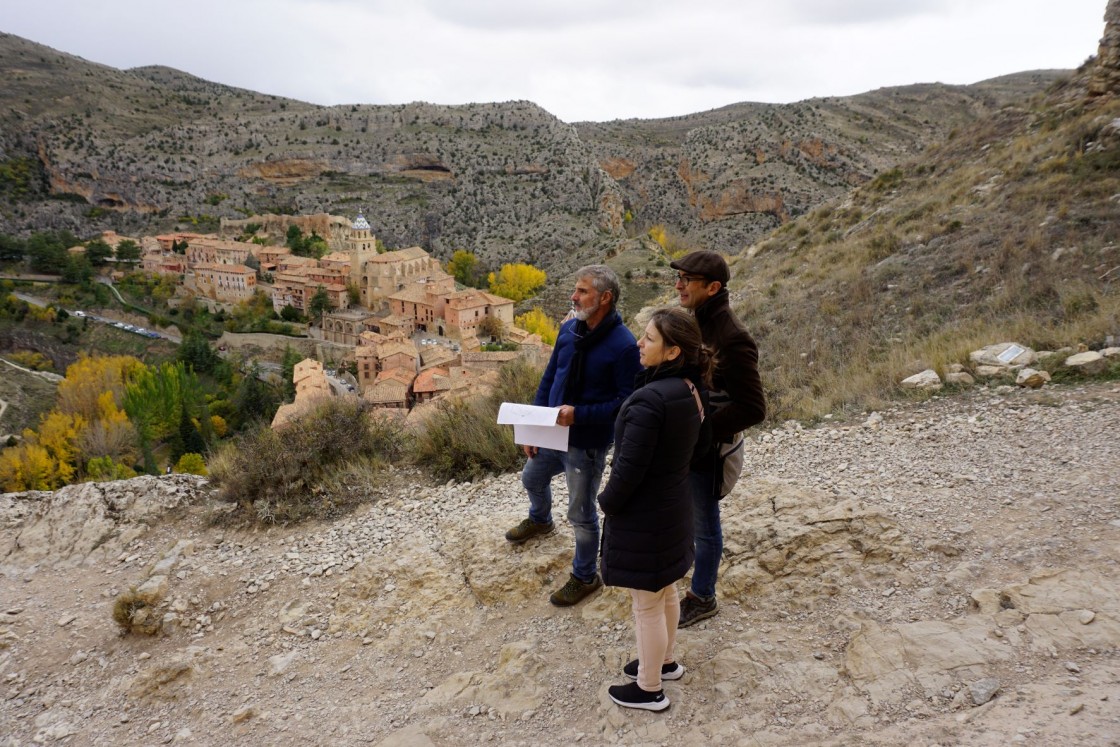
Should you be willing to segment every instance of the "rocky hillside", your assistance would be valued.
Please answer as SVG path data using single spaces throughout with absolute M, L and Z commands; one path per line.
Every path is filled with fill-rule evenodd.
M 516 474 L 463 484 L 426 485 L 409 472 L 371 490 L 366 505 L 353 515 L 328 523 L 259 529 L 226 527 L 201 478 L 174 475 L 74 486 L 55 493 L 0 496 L 0 723 L 12 744 L 315 744 L 396 746 L 732 744 L 745 745 L 1106 745 L 1120 738 L 1120 608 L 1116 592 L 1120 559 L 1120 387 L 1108 383 L 1034 390 L 995 387 L 808 429 L 793 425 L 750 435 L 745 478 L 723 504 L 726 539 L 718 616 L 679 633 L 677 655 L 687 674 L 665 688 L 673 706 L 662 714 L 619 710 L 605 695 L 635 651 L 627 595 L 609 588 L 574 609 L 552 608 L 546 595 L 564 581 L 573 544 L 567 523 L 542 541 L 511 547 L 501 533 L 524 515 L 525 499 Z M 156 635 L 121 634 L 111 616 L 118 600 L 137 586 L 150 602 L 142 621 Z
M 789 105 L 739 104 L 708 112 L 661 120 L 634 120 L 576 125 L 582 139 L 589 143 L 606 172 L 617 181 L 642 226 L 664 224 L 687 244 L 736 253 L 766 233 L 825 201 L 843 194 L 946 137 L 955 130 L 1041 89 L 1062 75 L 1058 70 L 1009 76 L 969 86 L 917 85 L 881 90 L 852 97 L 813 99 Z
M 1039 351 L 1083 344 L 1095 350 L 1120 341 L 1120 248 L 1116 233 L 1116 202 L 1120 187 L 1120 88 L 1115 61 L 1120 37 L 1114 20 L 1107 26 L 1099 54 L 1072 77 L 1041 95 L 964 125 L 916 157 L 879 173 L 874 179 L 788 223 L 734 259 L 731 285 L 739 310 L 758 338 L 773 416 L 814 417 L 843 408 L 863 409 L 897 392 L 898 381 L 927 368 L 944 372 L 953 363 L 967 363 L 969 352 L 1000 339 L 1016 338 Z M 1117 1 L 1109 3 L 1110 18 L 1118 18 Z
M 1026 74 L 966 87 L 932 85 L 887 89 L 846 99 L 821 99 L 790 105 L 743 104 L 667 120 L 566 124 L 528 101 L 448 107 L 425 104 L 321 107 L 218 85 L 166 68 L 111 69 L 6 34 L 0 38 L 0 232 L 65 227 L 85 236 L 105 227 L 133 233 L 173 227 L 215 229 L 220 219 L 267 213 L 354 213 L 362 207 L 387 245 L 419 244 L 446 259 L 455 248 L 471 249 L 488 262 L 527 260 L 562 271 L 587 258 L 600 258 L 626 236 L 660 222 L 693 245 L 736 251 L 785 220 L 872 177 L 959 126 L 1038 91 L 1058 76 L 1053 72 Z

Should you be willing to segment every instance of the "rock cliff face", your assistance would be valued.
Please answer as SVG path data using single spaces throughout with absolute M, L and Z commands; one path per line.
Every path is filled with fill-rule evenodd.
M 247 215 L 324 213 L 352 216 L 361 208 L 387 246 L 421 245 L 443 260 L 459 247 L 475 251 L 486 264 L 529 260 L 556 274 L 617 249 L 626 236 L 661 222 L 695 245 L 736 251 L 787 219 L 871 176 L 984 112 L 1041 88 L 1054 74 L 1027 75 L 969 87 L 919 86 L 886 90 L 847 99 L 823 99 L 789 105 L 740 104 L 715 111 L 664 120 L 566 124 L 530 102 L 479 104 L 320 107 L 217 85 L 163 67 L 122 71 L 92 64 L 7 34 L 0 36 L 0 163 L 34 165 L 34 175 L 15 189 L 0 188 L 0 232 L 17 233 L 46 228 L 68 228 L 83 236 L 108 227 L 126 233 L 171 229 L 206 230 Z
M 1090 76 L 1089 89 L 1091 94 L 1096 95 L 1120 92 L 1120 0 L 1109 0 L 1105 13 L 1105 30 L 1101 39 L 1096 60 Z

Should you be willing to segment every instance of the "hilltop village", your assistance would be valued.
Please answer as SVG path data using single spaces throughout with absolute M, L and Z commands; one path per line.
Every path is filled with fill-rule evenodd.
M 139 267 L 145 274 L 172 277 L 179 297 L 193 296 L 214 310 L 228 310 L 261 292 L 268 295 L 277 314 L 288 308 L 314 318 L 312 298 L 325 293 L 330 309 L 312 320 L 306 332 L 330 358 L 353 372 L 358 394 L 377 407 L 405 410 L 453 391 L 462 391 L 513 358 L 523 357 L 536 366 L 546 361 L 551 349 L 536 336 L 514 326 L 514 301 L 474 288 L 464 288 L 419 246 L 385 252 L 379 245 L 367 219 L 359 212 L 353 222 L 338 216 L 266 216 L 268 230 L 302 225 L 326 241 L 331 251 L 318 259 L 294 254 L 289 247 L 225 238 L 233 232 L 243 239 L 247 221 L 224 221 L 219 236 L 179 232 L 141 238 Z M 295 368 L 296 404 L 281 407 L 273 424 L 285 422 L 316 398 L 333 391 L 321 361 L 305 360 Z M 496 329 L 506 342 L 516 343 L 516 350 L 484 351 L 481 338 L 490 343 Z M 108 232 L 102 238 L 113 247 L 125 238 Z

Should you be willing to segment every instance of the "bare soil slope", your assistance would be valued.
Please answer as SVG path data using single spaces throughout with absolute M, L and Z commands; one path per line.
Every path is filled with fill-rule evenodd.
M 0 496 L 0 720 L 9 744 L 197 744 L 568 745 L 572 744 L 887 745 L 1120 744 L 1120 441 L 1120 388 L 1113 382 L 1030 392 L 1007 387 L 903 406 L 848 422 L 753 432 L 746 478 L 724 505 L 727 545 L 720 583 L 721 613 L 679 635 L 678 659 L 689 672 L 666 688 L 673 705 L 665 714 L 623 711 L 605 697 L 634 648 L 626 593 L 611 588 L 572 610 L 550 607 L 546 593 L 564 581 L 572 547 L 569 529 L 518 549 L 501 537 L 525 508 L 516 474 L 470 484 L 424 485 L 407 473 L 356 514 L 335 522 L 263 530 L 223 529 L 201 478 L 172 476 L 72 487 L 58 493 Z M 164 631 L 154 636 L 120 635 L 110 616 L 115 596 L 143 582 L 164 598 L 153 610 Z

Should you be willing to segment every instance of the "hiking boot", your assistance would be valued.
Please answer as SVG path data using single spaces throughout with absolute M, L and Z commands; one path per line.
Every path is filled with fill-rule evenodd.
M 604 584 L 597 573 L 591 582 L 583 582 L 572 574 L 564 586 L 550 595 L 550 602 L 557 606 L 570 606 L 579 602 L 597 590 Z
M 554 530 L 554 522 L 540 523 L 536 522 L 532 519 L 526 518 L 513 528 L 506 532 L 505 538 L 512 543 L 517 544 L 521 544 L 533 537 L 546 535 L 550 533 Z
M 655 692 L 649 692 L 641 689 L 635 681 L 629 684 L 612 686 L 608 688 L 608 694 L 612 701 L 623 707 L 641 709 L 653 711 L 662 711 L 670 706 L 670 702 L 661 689 Z
M 681 601 L 678 628 L 686 628 L 704 619 L 714 616 L 718 610 L 718 604 L 714 596 L 708 600 L 703 600 L 688 592 Z
M 685 668 L 674 661 L 670 663 L 663 664 L 661 668 L 661 681 L 676 680 L 681 678 L 685 672 Z M 631 679 L 636 680 L 638 675 L 639 661 L 635 659 L 626 664 L 623 669 L 624 674 Z

